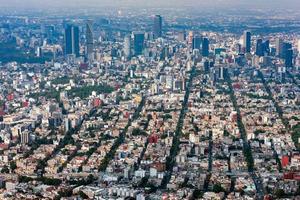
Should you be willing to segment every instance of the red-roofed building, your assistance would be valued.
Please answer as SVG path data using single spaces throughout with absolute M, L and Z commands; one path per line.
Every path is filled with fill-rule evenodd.
M 13 101 L 14 99 L 14 95 L 15 94 L 11 93 L 7 95 L 7 100 L 9 101 Z
M 234 89 L 241 89 L 241 85 L 238 83 L 234 83 L 233 86 Z
M 98 107 L 102 105 L 102 103 L 101 99 L 97 98 L 93 100 L 93 105 L 94 107 Z
M 281 159 L 282 167 L 285 167 L 289 165 L 289 157 L 287 156 L 282 156 L 282 161 Z
M 22 102 L 22 107 L 28 107 L 29 105 L 29 103 L 27 99 L 26 101 Z
M 7 150 L 9 146 L 8 144 L 0 143 L 0 150 Z
M 149 135 L 148 142 L 151 143 L 157 143 L 158 141 L 158 136 L 154 134 L 150 136 Z

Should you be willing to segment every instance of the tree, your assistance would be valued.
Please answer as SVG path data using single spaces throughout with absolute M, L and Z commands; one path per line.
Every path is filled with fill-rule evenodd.
M 219 184 L 215 184 L 213 187 L 213 192 L 217 193 L 224 192 L 225 192 L 225 189 Z
M 65 188 L 60 191 L 58 193 L 60 197 L 71 197 L 72 195 L 72 188 Z
M 15 161 L 11 161 L 10 164 L 10 169 L 14 172 L 15 169 L 17 169 L 17 166 Z
M 89 197 L 82 191 L 81 192 L 80 190 L 79 195 L 82 199 L 88 199 Z
M 51 185 L 56 186 L 60 185 L 62 182 L 60 179 L 50 178 L 44 177 L 40 177 L 42 178 L 37 179 L 47 185 Z
M 282 189 L 276 189 L 275 192 L 275 196 L 278 198 L 282 198 L 286 195 L 284 190 Z
M 198 199 L 203 197 L 203 192 L 201 190 L 197 189 L 195 189 L 193 193 L 193 197 L 194 199 Z
M 19 182 L 23 183 L 27 183 L 33 180 L 31 177 L 23 176 L 19 176 Z
M 229 130 L 224 129 L 223 135 L 226 137 L 227 137 L 231 134 L 227 131 Z
M 1 169 L 1 173 L 9 173 L 9 169 L 7 165 L 3 165 L 5 166 Z

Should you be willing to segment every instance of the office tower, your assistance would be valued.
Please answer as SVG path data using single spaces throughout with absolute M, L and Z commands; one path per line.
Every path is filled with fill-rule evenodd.
M 20 136 L 21 144 L 28 144 L 29 142 L 29 132 L 28 131 L 24 131 L 20 133 Z
M 202 40 L 201 36 L 197 35 L 195 35 L 193 39 L 192 46 L 193 51 L 195 49 L 196 49 L 200 50 L 201 46 Z
M 298 49 L 298 54 L 300 54 L 300 39 L 298 39 L 298 46 L 297 51 Z
M 178 41 L 183 42 L 184 42 L 186 38 L 186 34 L 185 31 L 182 31 L 178 33 L 177 37 Z
M 276 55 L 280 57 L 284 56 L 283 55 L 283 40 L 281 38 L 277 38 L 276 41 Z
M 265 40 L 267 41 L 263 42 L 263 55 L 269 55 L 270 53 L 270 44 L 269 40 Z
M 193 39 L 194 35 L 193 31 L 190 31 L 188 35 L 188 43 L 191 44 L 192 44 Z
M 258 56 L 263 56 L 264 54 L 264 48 L 262 39 L 258 39 L 256 45 L 256 50 L 255 54 Z
M 167 75 L 166 78 L 166 88 L 169 89 L 173 90 L 173 82 L 174 78 L 173 75 Z
M 223 80 L 224 78 L 224 68 L 221 66 L 219 69 L 219 73 L 218 76 L 219 74 L 219 79 Z
M 282 46 L 282 57 L 281 58 L 285 59 L 286 57 L 287 51 L 290 49 L 292 49 L 292 44 L 287 42 L 284 42 Z
M 66 118 L 65 117 L 64 122 L 65 132 L 68 132 L 69 131 L 71 126 L 71 122 L 70 119 Z
M 93 55 L 93 47 L 94 49 L 93 44 L 93 24 L 92 20 L 88 20 L 86 24 L 86 57 L 89 59 L 91 59 Z
M 67 26 L 65 30 L 65 54 L 68 55 L 76 55 L 74 56 L 79 57 L 79 30 L 78 26 L 71 25 L 67 25 Z
M 144 33 L 142 32 L 135 32 L 133 33 L 134 39 L 134 54 L 137 55 L 142 55 L 144 47 Z
M 157 83 L 153 83 L 151 87 L 151 92 L 153 95 L 158 94 L 159 94 L 159 84 Z
M 210 68 L 208 59 L 207 61 L 206 59 L 203 63 L 203 67 L 205 72 L 209 72 Z
M 124 54 L 126 58 L 130 58 L 131 56 L 131 37 L 130 35 L 126 35 L 124 39 Z
M 169 58 L 169 48 L 167 45 L 163 47 L 161 51 L 160 58 L 162 60 L 167 59 L 165 58 Z
M 285 66 L 290 68 L 293 67 L 293 50 L 292 49 L 288 49 L 287 51 L 286 49 L 285 56 Z
M 209 56 L 209 39 L 207 38 L 203 38 L 202 45 L 202 56 L 207 57 Z
M 246 53 L 250 53 L 251 51 L 251 32 L 247 31 L 245 31 L 243 35 L 243 44 L 244 52 Z
M 35 53 L 37 58 L 38 57 L 42 57 L 43 52 L 41 47 L 37 47 Z
M 156 38 L 162 37 L 162 17 L 160 15 L 156 15 L 154 18 L 153 31 L 155 39 Z
M 45 30 L 44 30 L 46 35 L 47 41 L 48 43 L 52 44 L 54 39 L 55 30 L 55 26 L 51 25 L 47 25 L 46 27 L 45 25 Z

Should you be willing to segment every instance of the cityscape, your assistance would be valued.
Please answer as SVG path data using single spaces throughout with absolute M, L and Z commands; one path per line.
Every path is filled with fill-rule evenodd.
M 249 200 L 300 199 L 300 8 L 300 2 L 290 0 L 289 7 L 276 7 L 280 0 L 274 2 L 275 9 L 257 3 L 258 7 L 234 6 L 231 0 L 217 1 L 214 6 L 193 0 L 179 3 L 166 0 L 160 7 L 143 0 L 118 2 L 109 6 L 98 7 L 83 1 L 69 7 L 59 4 L 51 7 L 48 0 L 34 5 L 32 0 L 24 0 L 19 8 L 16 0 L 0 8 L 0 200 L 26 199 L 73 200 L 89 199 L 104 200 L 197 200 Z M 106 0 L 94 1 L 105 4 Z

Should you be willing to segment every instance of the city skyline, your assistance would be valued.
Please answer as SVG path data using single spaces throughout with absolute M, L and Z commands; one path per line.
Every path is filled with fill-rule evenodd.
M 270 1 L 221 0 L 212 2 L 191 0 L 144 1 L 120 0 L 112 3 L 107 0 L 62 1 L 13 0 L 9 2 L 0 0 L 2 4 L 0 18 L 0 200 L 38 199 L 67 200 L 76 199 L 147 200 L 246 200 L 300 199 L 300 11 L 285 10 L 288 6 L 295 8 L 300 4 L 293 0 L 286 0 L 284 6 L 282 0 Z
M 176 0 L 155 0 L 150 2 L 145 0 L 117 0 L 112 3 L 111 1 L 107 0 L 89 0 L 85 1 L 77 0 L 65 0 L 61 1 L 57 0 L 46 0 L 42 1 L 34 0 L 13 0 L 9 1 L 5 0 L 0 0 L 3 8 L 9 7 L 16 8 L 35 8 L 44 9 L 55 8 L 63 6 L 67 8 L 81 8 L 122 7 L 131 7 L 135 8 L 139 7 L 144 8 L 148 7 L 167 8 L 190 7 L 199 6 L 199 8 L 213 8 L 217 9 L 232 8 L 237 8 L 262 9 L 296 9 L 300 7 L 298 0 L 254 0 L 250 1 L 246 0 L 219 0 L 215 1 L 195 0 L 186 0 L 182 1 Z

